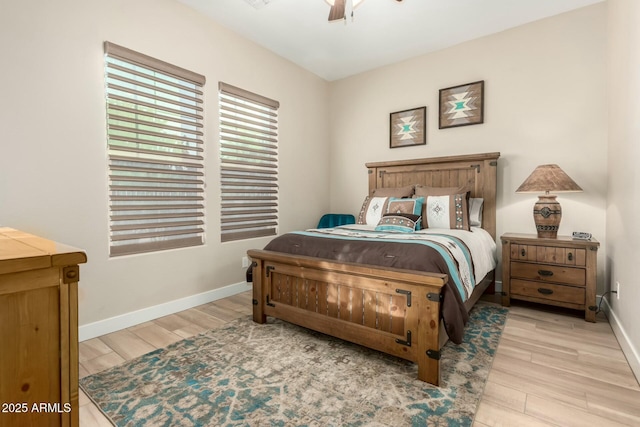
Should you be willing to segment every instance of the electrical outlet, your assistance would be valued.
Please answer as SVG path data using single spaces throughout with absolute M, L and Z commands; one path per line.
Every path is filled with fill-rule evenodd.
M 618 281 L 616 281 L 616 298 L 619 299 L 620 299 L 620 282 Z
M 247 268 L 249 265 L 248 257 L 247 256 L 243 256 L 241 262 L 242 268 Z

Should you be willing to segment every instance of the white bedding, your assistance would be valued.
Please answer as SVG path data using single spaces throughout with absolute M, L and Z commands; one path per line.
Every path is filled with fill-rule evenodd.
M 481 280 L 488 273 L 496 268 L 497 264 L 497 247 L 495 242 L 491 235 L 484 229 L 477 227 L 471 227 L 471 231 L 449 229 L 445 230 L 437 229 L 428 229 L 417 231 L 416 234 L 447 234 L 458 238 L 466 244 L 472 255 L 474 263 L 474 274 L 477 280 Z

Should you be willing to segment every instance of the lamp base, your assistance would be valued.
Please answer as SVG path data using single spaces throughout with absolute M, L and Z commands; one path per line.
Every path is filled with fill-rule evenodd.
M 561 207 L 555 195 L 541 195 L 533 208 L 533 214 L 537 232 L 538 238 L 557 238 L 557 234 L 562 215 Z

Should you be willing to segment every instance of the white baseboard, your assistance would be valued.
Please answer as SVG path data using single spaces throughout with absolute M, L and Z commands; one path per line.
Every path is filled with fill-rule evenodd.
M 619 320 L 615 312 L 611 307 L 608 300 L 604 298 L 603 310 L 607 317 L 614 333 L 631 368 L 637 380 L 640 382 L 640 355 L 631 342 L 625 330 Z
M 121 315 L 88 324 L 79 327 L 79 341 L 83 341 L 110 333 L 161 317 L 234 295 L 251 289 L 250 285 L 246 282 L 242 282 L 231 285 L 176 300 Z

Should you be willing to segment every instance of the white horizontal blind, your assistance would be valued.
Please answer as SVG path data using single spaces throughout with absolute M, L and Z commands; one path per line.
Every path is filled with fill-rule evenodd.
M 221 189 L 221 242 L 273 235 L 277 233 L 278 215 L 278 102 L 227 84 L 219 82 L 220 117 Z
M 109 167 L 110 245 L 110 255 L 114 256 L 162 250 L 203 244 L 204 222 L 203 115 L 202 99 L 205 77 L 119 46 L 105 42 L 105 58 Z

